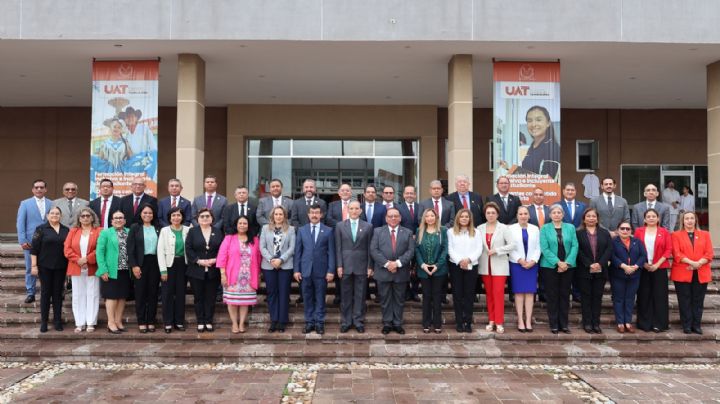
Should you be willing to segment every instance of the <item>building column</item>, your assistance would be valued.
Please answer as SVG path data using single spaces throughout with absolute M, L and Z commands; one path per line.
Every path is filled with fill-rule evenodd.
M 449 90 L 448 111 L 448 148 L 447 152 L 448 180 L 448 192 L 455 192 L 455 177 L 460 174 L 468 176 L 472 184 L 473 170 L 473 94 L 472 71 L 472 55 L 453 55 L 448 65 L 448 86 Z
M 251 192 L 256 184 L 245 184 L 246 175 L 245 170 L 247 158 L 246 147 L 246 141 L 242 129 L 242 117 L 241 108 L 232 105 L 228 106 L 227 121 L 227 147 L 226 170 L 226 195 L 233 200 L 232 197 L 237 186 L 242 185 L 246 185 Z
M 717 252 L 720 245 L 720 61 L 717 61 L 707 66 L 707 124 L 708 180 L 709 202 L 708 206 L 709 212 L 709 230 L 712 236 L 713 243 Z
M 190 199 L 203 192 L 204 160 L 205 95 L 205 61 L 196 54 L 178 54 L 178 63 L 177 108 L 176 143 L 176 175 L 183 183 L 184 195 Z

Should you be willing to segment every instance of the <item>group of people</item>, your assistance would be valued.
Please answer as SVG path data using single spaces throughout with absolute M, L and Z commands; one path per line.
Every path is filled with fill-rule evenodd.
M 382 333 L 405 333 L 403 315 L 406 299 L 414 299 L 422 289 L 422 328 L 424 333 L 442 333 L 442 306 L 451 287 L 457 332 L 472 332 L 474 304 L 481 288 L 485 290 L 488 316 L 487 331 L 505 333 L 505 291 L 508 287 L 517 312 L 517 329 L 521 332 L 533 332 L 533 310 L 536 294 L 546 301 L 548 321 L 552 333 L 569 333 L 570 290 L 577 289 L 582 308 L 582 328 L 589 333 L 600 333 L 600 310 L 606 279 L 610 280 L 617 331 L 634 333 L 636 329 L 659 332 L 669 329 L 668 298 L 668 269 L 675 284 L 683 332 L 702 334 L 701 319 L 713 252 L 709 234 L 698 227 L 698 216 L 692 211 L 680 211 L 677 229 L 669 228 L 671 207 L 658 200 L 658 188 L 650 183 L 644 189 L 645 200 L 631 208 L 616 191 L 613 178 L 602 179 L 602 194 L 586 205 L 576 199 L 575 184 L 566 183 L 561 201 L 547 207 L 543 189 L 534 189 L 531 204 L 525 206 L 510 191 L 510 180 L 502 175 L 496 182 L 497 193 L 485 199 L 471 190 L 468 176 L 455 177 L 456 191 L 446 196 L 440 180 L 430 182 L 430 198 L 417 202 L 415 186 L 407 185 L 398 199 L 392 186 L 383 187 L 380 200 L 375 185 L 366 185 L 361 202 L 352 198 L 352 187 L 344 183 L 338 189 L 338 199 L 328 204 L 318 197 L 313 179 L 303 182 L 303 197 L 293 200 L 283 195 L 283 182 L 272 179 L 268 195 L 251 202 L 247 186 L 236 187 L 233 203 L 217 193 L 217 179 L 206 175 L 203 194 L 191 201 L 181 196 L 182 184 L 177 178 L 168 182 L 168 196 L 159 201 L 146 193 L 144 177 L 133 178 L 130 195 L 119 198 L 113 195 L 113 182 L 105 178 L 99 184 L 99 197 L 89 203 L 77 197 L 77 185 L 69 182 L 63 186 L 64 197 L 51 202 L 45 198 L 46 184 L 42 179 L 33 182 L 33 197 L 21 202 L 18 214 L 18 238 L 27 258 L 27 303 L 34 301 L 35 275 L 41 278 L 41 332 L 47 331 L 51 303 L 55 330 L 62 330 L 61 309 L 66 274 L 71 278 L 75 332 L 95 331 L 100 297 L 105 299 L 109 333 L 122 333 L 125 302 L 132 291 L 140 333 L 155 332 L 158 294 L 162 302 L 162 322 L 166 333 L 186 330 L 185 295 L 187 281 L 191 283 L 198 332 L 213 332 L 216 296 L 219 290 L 231 318 L 233 333 L 245 333 L 249 307 L 257 304 L 260 279 L 265 281 L 270 320 L 268 332 L 284 332 L 287 326 L 292 280 L 299 282 L 305 321 L 303 332 L 325 333 L 327 283 L 335 281 L 335 303 L 340 305 L 342 334 L 353 328 L 363 334 L 371 279 L 382 311 Z M 637 301 L 637 322 L 632 319 Z

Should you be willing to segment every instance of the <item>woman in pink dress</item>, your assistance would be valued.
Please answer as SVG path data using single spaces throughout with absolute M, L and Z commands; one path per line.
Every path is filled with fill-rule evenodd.
M 249 222 L 247 216 L 240 216 L 236 222 L 237 234 L 228 234 L 221 245 L 216 264 L 221 273 L 221 281 L 223 288 L 223 300 L 227 305 L 232 324 L 232 333 L 244 333 L 248 307 L 257 303 L 257 291 L 259 284 L 260 265 L 261 259 L 258 239 L 249 227 Z

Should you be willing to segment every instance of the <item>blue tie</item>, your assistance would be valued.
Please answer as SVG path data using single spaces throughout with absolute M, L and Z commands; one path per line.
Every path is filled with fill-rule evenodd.
M 312 225 L 311 228 L 311 236 L 313 241 L 313 245 L 316 241 L 316 225 Z
M 367 210 L 367 216 L 368 222 L 370 222 L 372 221 L 373 211 L 373 204 L 369 204 Z
M 351 226 L 352 238 L 353 242 L 356 242 L 357 228 L 357 224 L 355 220 L 351 221 Z

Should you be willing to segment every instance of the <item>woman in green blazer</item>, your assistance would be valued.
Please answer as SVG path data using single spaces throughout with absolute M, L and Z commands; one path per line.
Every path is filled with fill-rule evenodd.
M 108 333 L 118 334 L 126 330 L 122 324 L 122 316 L 125 305 L 125 301 L 130 291 L 130 268 L 128 260 L 127 245 L 128 230 L 125 226 L 125 218 L 123 213 L 119 210 L 111 213 L 112 226 L 102 231 L 98 239 L 96 250 L 96 257 L 98 268 L 95 275 L 101 278 L 101 296 L 106 299 L 105 304 L 108 320 Z
M 417 275 L 421 282 L 423 292 L 422 309 L 422 318 L 423 332 L 429 334 L 431 323 L 435 333 L 442 333 L 442 327 L 441 307 L 442 301 L 442 287 L 447 281 L 448 268 L 447 264 L 448 244 L 447 235 L 445 229 L 441 227 L 436 212 L 432 209 L 426 209 L 423 213 L 416 237 L 416 250 L 415 254 Z
M 564 210 L 560 204 L 551 205 L 550 212 L 551 222 L 544 225 L 540 231 L 540 244 L 542 254 L 540 260 L 541 271 L 544 279 L 550 328 L 552 333 L 556 334 L 560 331 L 570 334 L 568 326 L 569 300 L 570 288 L 578 251 L 578 244 L 575 227 L 571 224 L 563 222 Z

